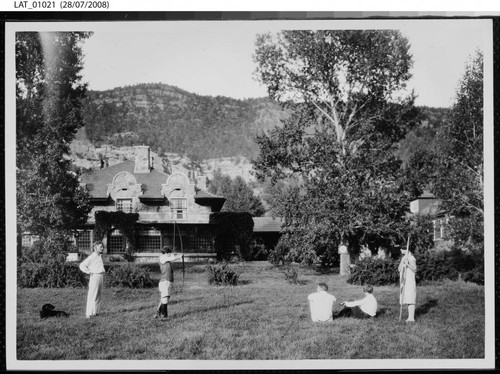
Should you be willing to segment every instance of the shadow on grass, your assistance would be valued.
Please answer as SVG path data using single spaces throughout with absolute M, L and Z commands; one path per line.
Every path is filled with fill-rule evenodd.
M 217 310 L 225 309 L 241 305 L 247 304 L 251 304 L 253 300 L 247 300 L 245 301 L 241 301 L 233 303 L 229 303 L 220 305 L 216 305 L 208 307 L 196 309 L 193 309 L 185 312 L 177 313 L 173 314 L 169 319 L 176 319 L 181 318 L 187 316 L 191 314 L 195 314 L 212 311 Z
M 387 308 L 379 308 L 377 312 L 375 317 L 379 317 L 385 315 L 389 309 Z
M 314 269 L 315 273 L 321 275 L 333 275 L 341 273 L 339 267 L 333 267 L 319 266 L 315 266 Z
M 426 303 L 420 306 L 415 309 L 415 316 L 419 316 L 428 313 L 429 310 L 434 307 L 437 306 L 438 302 L 438 300 L 436 299 L 429 299 Z

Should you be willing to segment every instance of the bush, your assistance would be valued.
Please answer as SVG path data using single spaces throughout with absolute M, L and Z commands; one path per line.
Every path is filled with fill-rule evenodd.
M 416 280 L 417 284 L 423 281 L 438 281 L 446 279 L 453 280 L 457 280 L 460 274 L 464 281 L 480 284 L 484 284 L 484 263 L 477 256 L 466 253 L 455 251 L 447 252 L 443 251 L 439 252 L 432 252 L 426 251 L 415 254 L 417 266 Z M 399 276 L 398 267 L 400 259 L 394 260 L 390 259 L 366 258 L 356 262 L 347 281 L 352 284 L 364 284 L 369 283 L 375 285 L 397 284 L 399 281 Z
M 484 264 L 481 264 L 473 269 L 466 272 L 462 274 L 462 279 L 467 282 L 472 282 L 477 284 L 484 285 Z
M 113 256 L 109 256 L 108 259 L 109 262 L 120 262 L 124 261 L 124 257 L 123 257 L 119 255 L 111 255 Z
M 298 269 L 294 266 L 293 265 L 288 263 L 289 264 L 284 265 L 280 270 L 284 275 L 286 280 L 291 284 L 295 284 L 299 283 L 299 281 L 298 277 L 299 277 Z
M 384 259 L 371 257 L 356 261 L 347 280 L 348 283 L 361 285 L 366 284 L 370 284 L 378 286 L 381 285 L 394 284 L 399 282 L 399 277 L 398 268 L 399 262 L 391 259 Z
M 274 265 L 280 265 L 285 263 L 287 259 L 287 256 L 289 252 L 289 249 L 282 237 L 278 242 L 275 247 L 270 253 L 268 257 L 268 261 Z
M 225 286 L 230 285 L 234 286 L 237 285 L 239 274 L 232 270 L 227 268 L 227 262 L 223 262 L 218 264 L 212 265 L 207 266 L 208 277 L 207 275 L 209 285 L 210 284 L 214 284 L 220 286 Z
M 259 243 L 254 240 L 254 241 L 251 246 L 251 252 L 250 259 L 256 261 L 260 261 L 268 259 L 270 252 L 270 250 L 263 243 Z
M 18 286 L 24 288 L 32 288 L 41 287 L 45 288 L 84 287 L 88 284 L 84 273 L 80 271 L 78 265 L 69 263 L 62 263 L 54 261 L 50 263 L 23 262 L 19 264 L 17 273 L 18 281 Z
M 23 262 L 44 263 L 56 261 L 57 262 L 64 263 L 68 254 L 69 253 L 78 251 L 71 238 L 67 232 L 54 230 L 47 233 L 34 243 L 32 247 L 22 248 L 21 252 L 20 261 Z
M 445 252 L 424 252 L 416 256 L 417 266 L 416 281 L 418 283 L 425 280 L 428 281 L 434 281 L 446 279 L 455 280 L 458 278 L 458 272 L 454 266 L 453 262 L 450 259 L 449 253 Z
M 231 253 L 235 248 L 237 254 L 241 259 L 246 261 L 250 259 L 250 248 L 253 235 L 253 220 L 251 214 L 247 212 L 215 212 L 210 214 L 209 219 L 209 223 L 214 226 L 216 231 L 215 240 L 215 247 L 217 254 L 217 258 L 221 260 L 230 258 Z
M 145 288 L 154 287 L 154 283 L 150 276 L 149 271 L 145 268 L 136 264 L 128 263 L 119 266 L 115 266 L 111 267 L 107 274 L 106 278 L 107 285 L 111 287 Z
M 18 286 L 23 288 L 46 287 L 60 288 L 65 287 L 81 287 L 87 284 L 85 277 L 76 264 L 67 263 L 66 259 L 68 252 L 76 252 L 76 248 L 67 232 L 54 230 L 47 233 L 42 237 L 30 248 L 23 248 L 19 258 L 17 270 Z

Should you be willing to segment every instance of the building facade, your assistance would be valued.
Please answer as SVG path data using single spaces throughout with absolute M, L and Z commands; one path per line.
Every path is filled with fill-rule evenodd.
M 149 146 L 136 146 L 134 160 L 103 168 L 92 174 L 84 176 L 81 183 L 89 192 L 93 207 L 86 225 L 76 229 L 75 242 L 80 253 L 89 253 L 96 238 L 96 212 L 123 212 L 129 214 L 138 214 L 138 218 L 134 226 L 136 240 L 132 249 L 130 241 L 117 225 L 112 225 L 103 238 L 106 256 L 131 254 L 139 262 L 157 257 L 163 246 L 168 245 L 175 251 L 185 253 L 187 257 L 215 257 L 213 228 L 209 224 L 210 213 L 220 211 L 225 201 L 223 197 L 213 195 L 203 190 L 205 182 L 203 177 L 195 178 L 179 172 L 169 174 L 153 169 Z
M 446 250 L 451 249 L 452 241 L 448 239 L 449 233 L 449 223 L 450 217 L 441 207 L 441 200 L 437 199 L 433 194 L 425 190 L 424 193 L 414 200 L 410 202 L 410 212 L 413 214 L 432 216 L 434 248 Z

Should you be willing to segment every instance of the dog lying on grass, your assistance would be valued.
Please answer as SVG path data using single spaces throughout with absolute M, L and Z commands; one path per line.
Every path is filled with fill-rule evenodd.
M 63 311 L 56 311 L 54 306 L 50 304 L 44 304 L 41 311 L 40 312 L 40 318 L 43 319 L 51 317 L 69 317 L 69 314 Z

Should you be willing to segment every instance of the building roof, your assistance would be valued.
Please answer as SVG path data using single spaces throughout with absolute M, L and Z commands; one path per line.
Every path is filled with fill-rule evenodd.
M 206 198 L 211 199 L 225 199 L 224 197 L 220 196 L 214 195 L 208 192 L 199 190 L 201 191 L 197 191 L 196 196 L 195 194 L 195 199 L 202 199 Z
M 444 212 L 441 208 L 441 201 L 437 200 L 436 200 L 429 205 L 422 208 L 418 213 L 424 215 L 440 215 L 444 214 Z
M 264 216 L 266 217 L 252 217 L 254 222 L 254 226 L 253 231 L 256 232 L 280 232 L 283 223 L 282 219 L 278 218 L 274 218 L 269 216 Z
M 147 198 L 162 198 L 161 191 L 161 185 L 166 183 L 168 175 L 162 172 L 153 169 L 148 173 L 134 173 L 135 161 L 127 161 L 101 169 L 94 173 L 86 175 L 82 178 L 82 182 L 87 184 L 87 188 L 92 198 L 103 198 L 107 197 L 108 184 L 112 183 L 114 176 L 120 172 L 128 172 L 133 175 L 138 183 L 143 185 L 144 192 L 142 197 Z
M 211 206 L 214 212 L 219 212 L 224 204 L 226 200 L 224 197 L 214 195 L 205 191 L 197 191 L 195 196 L 194 199 L 197 204 L 204 206 Z

